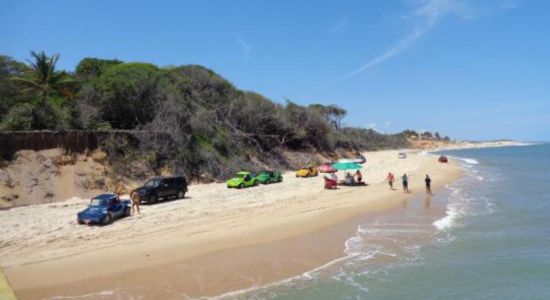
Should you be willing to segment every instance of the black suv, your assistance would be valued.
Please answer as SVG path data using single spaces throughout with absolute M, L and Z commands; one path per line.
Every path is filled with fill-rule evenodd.
M 140 198 L 140 202 L 156 203 L 161 199 L 166 199 L 170 198 L 175 199 L 183 199 L 187 191 L 187 182 L 184 176 L 174 176 L 172 177 L 155 177 L 147 181 L 143 186 L 136 189 L 135 190 L 138 194 Z

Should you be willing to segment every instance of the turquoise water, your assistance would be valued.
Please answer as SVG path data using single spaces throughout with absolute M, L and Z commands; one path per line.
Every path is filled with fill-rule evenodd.
M 450 151 L 444 153 L 460 160 L 467 175 L 462 179 L 447 186 L 445 191 L 434 197 L 434 207 L 440 206 L 446 210 L 446 217 L 436 219 L 418 209 L 412 209 L 397 221 L 388 217 L 358 226 L 357 235 L 346 242 L 346 256 L 308 273 L 266 287 L 232 295 L 237 298 L 276 299 L 550 299 L 550 144 L 529 146 Z

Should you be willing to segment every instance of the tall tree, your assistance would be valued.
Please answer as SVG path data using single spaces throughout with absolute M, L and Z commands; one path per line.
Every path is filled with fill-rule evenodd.
M 322 115 L 324 119 L 334 127 L 334 129 L 339 130 L 341 127 L 341 121 L 345 116 L 348 112 L 346 110 L 336 105 L 330 105 L 326 106 L 319 104 L 312 104 L 307 107 L 317 112 Z
M 13 79 L 27 86 L 31 90 L 38 92 L 40 98 L 39 111 L 44 111 L 49 93 L 56 91 L 59 92 L 63 88 L 74 82 L 74 80 L 64 71 L 56 71 L 56 65 L 59 58 L 59 54 L 55 54 L 51 56 L 47 56 L 43 51 L 38 53 L 31 51 L 31 55 L 32 59 L 27 60 L 29 64 L 30 69 L 24 76 L 16 77 Z

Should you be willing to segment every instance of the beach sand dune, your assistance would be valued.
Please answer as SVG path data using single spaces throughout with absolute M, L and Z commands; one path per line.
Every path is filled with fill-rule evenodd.
M 91 279 L 162 266 L 221 250 L 253 245 L 295 237 L 371 211 L 378 211 L 399 205 L 407 196 L 398 191 L 390 191 L 385 182 L 385 176 L 389 170 L 398 177 L 405 172 L 409 175 L 413 192 L 423 191 L 423 177 L 428 173 L 433 177 L 435 187 L 440 186 L 460 176 L 461 170 L 453 161 L 449 164 L 440 164 L 434 155 L 410 152 L 407 159 L 397 159 L 397 151 L 366 152 L 367 161 L 362 172 L 369 186 L 363 187 L 343 187 L 337 190 L 323 190 L 323 176 L 311 178 L 296 178 L 292 172 L 284 173 L 284 182 L 240 190 L 228 188 L 222 183 L 191 185 L 185 199 L 142 206 L 142 214 L 119 220 L 106 227 L 77 225 L 76 213 L 86 205 L 89 200 L 74 198 L 63 202 L 15 208 L 10 210 L 0 211 L 0 264 L 19 296 L 31 298 L 56 295 L 56 287 L 66 286 Z

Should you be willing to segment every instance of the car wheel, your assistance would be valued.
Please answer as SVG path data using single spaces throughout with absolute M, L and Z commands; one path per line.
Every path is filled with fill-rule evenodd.
M 258 185 L 258 181 L 254 181 L 253 185 L 256 186 Z
M 85 223 L 82 221 L 83 220 L 77 219 L 77 223 L 81 225 Z
M 283 178 L 281 177 L 279 177 L 277 181 L 280 182 L 282 182 Z
M 238 186 L 239 189 L 242 189 L 244 186 L 243 182 L 242 184 L 241 182 Z
M 112 221 L 112 217 L 110 213 L 108 213 L 103 219 L 101 223 L 103 224 L 101 225 L 106 225 L 110 224 L 113 220 Z
M 128 205 L 125 209 L 124 215 L 125 217 L 129 217 L 131 214 L 131 207 L 128 207 Z
M 176 200 L 177 199 L 183 199 L 185 196 L 185 192 L 183 191 L 179 191 L 177 194 Z
M 149 202 L 152 204 L 156 204 L 158 201 L 158 197 L 156 195 L 152 195 L 149 199 Z

